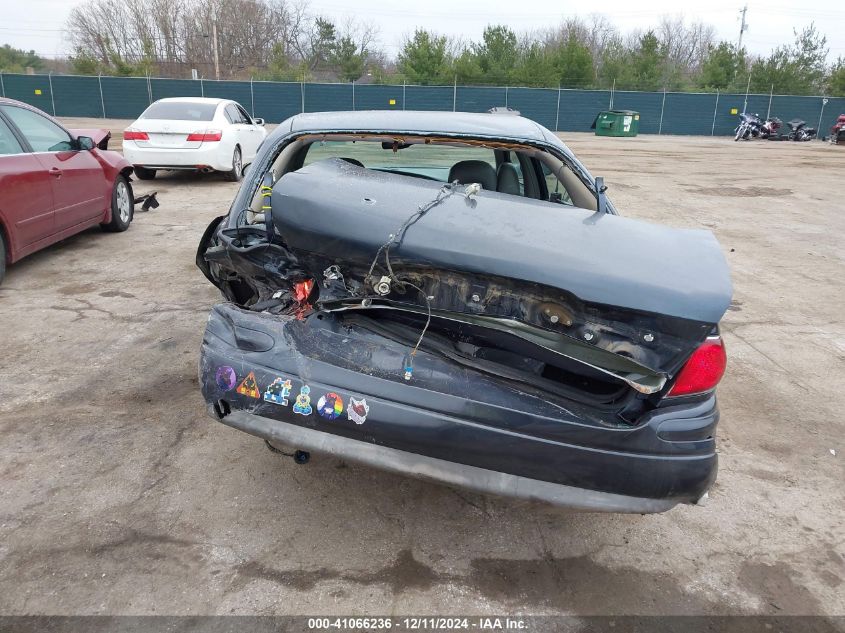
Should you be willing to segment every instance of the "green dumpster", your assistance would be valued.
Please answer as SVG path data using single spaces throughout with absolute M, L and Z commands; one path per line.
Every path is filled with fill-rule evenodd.
M 626 137 L 635 137 L 638 133 L 640 115 L 637 111 L 624 110 L 600 111 L 595 123 L 595 134 L 599 136 Z

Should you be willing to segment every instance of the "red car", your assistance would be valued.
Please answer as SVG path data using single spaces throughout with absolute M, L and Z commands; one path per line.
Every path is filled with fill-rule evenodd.
M 100 129 L 67 129 L 54 119 L 38 109 L 17 101 L 0 98 L 0 283 L 4 276 L 6 264 L 14 262 L 36 251 L 97 224 L 107 231 L 125 231 L 133 219 L 134 203 L 130 179 L 133 167 L 118 153 L 106 149 L 111 132 Z

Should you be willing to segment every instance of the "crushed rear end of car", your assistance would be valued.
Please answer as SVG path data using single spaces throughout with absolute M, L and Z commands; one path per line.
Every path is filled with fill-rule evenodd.
M 577 509 L 620 512 L 658 512 L 702 498 L 716 477 L 715 429 L 719 415 L 714 391 L 726 364 L 717 324 L 731 300 L 730 280 L 721 250 L 710 232 L 673 229 L 586 209 L 551 210 L 546 202 L 368 169 L 330 158 L 262 182 L 263 212 L 245 224 L 236 212 L 209 225 L 198 252 L 197 264 L 229 301 L 213 307 L 202 343 L 199 380 L 210 412 L 226 425 L 302 450 L 329 453 L 387 469 L 487 492 L 544 501 Z

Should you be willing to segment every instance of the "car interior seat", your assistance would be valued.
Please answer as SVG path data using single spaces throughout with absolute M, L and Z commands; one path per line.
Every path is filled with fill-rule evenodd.
M 466 160 L 455 163 L 450 169 L 448 179 L 449 183 L 457 181 L 462 184 L 480 183 L 483 189 L 490 191 L 496 191 L 497 179 L 495 170 L 492 165 L 484 161 L 478 160 Z
M 519 177 L 516 167 L 510 163 L 501 163 L 498 168 L 497 173 L 497 191 L 500 192 L 515 195 L 521 195 Z

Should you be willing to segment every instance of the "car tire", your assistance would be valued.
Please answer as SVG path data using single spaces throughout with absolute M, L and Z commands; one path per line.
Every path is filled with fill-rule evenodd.
M 129 228 L 134 214 L 134 202 L 131 186 L 126 178 L 122 175 L 118 175 L 113 188 L 111 206 L 111 222 L 100 224 L 105 231 L 114 232 L 122 232 Z
M 242 179 L 243 173 L 242 157 L 240 148 L 236 146 L 233 154 L 232 165 L 232 170 L 230 171 L 224 172 L 224 177 L 227 181 L 238 182 Z
M 149 169 L 142 166 L 134 166 L 134 172 L 139 180 L 153 180 L 156 176 L 157 170 L 153 169 Z
M 0 284 L 2 284 L 5 275 L 6 263 L 7 252 L 4 235 L 0 231 Z

